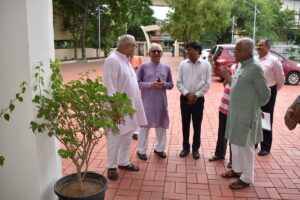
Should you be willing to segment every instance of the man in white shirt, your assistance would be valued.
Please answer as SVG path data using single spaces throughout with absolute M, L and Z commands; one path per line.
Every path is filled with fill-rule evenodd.
M 117 92 L 125 93 L 132 101 L 132 106 L 136 111 L 132 117 L 128 116 L 125 117 L 125 123 L 118 126 L 120 130 L 119 134 L 111 133 L 106 136 L 107 142 L 107 166 L 108 168 L 107 173 L 109 180 L 117 180 L 118 176 L 117 168 L 132 171 L 138 171 L 140 167 L 130 164 L 129 156 L 132 134 L 140 126 L 148 124 L 146 118 L 141 98 L 138 84 L 136 74 L 131 65 L 129 59 L 133 54 L 136 47 L 136 43 L 135 38 L 131 35 L 123 35 L 118 40 L 117 49 L 105 60 L 103 76 L 105 86 L 107 87 L 109 96 Z
M 262 111 L 270 114 L 271 131 L 263 129 L 263 141 L 260 143 L 261 149 L 258 153 L 258 156 L 264 156 L 269 154 L 271 149 L 272 143 L 272 132 L 273 116 L 275 103 L 276 101 L 277 91 L 284 85 L 285 79 L 282 65 L 270 52 L 271 44 L 270 40 L 266 39 L 261 39 L 257 44 L 256 49 L 258 53 L 258 60 L 264 72 L 264 76 L 267 82 L 268 87 L 271 89 L 271 95 L 270 99 L 267 104 L 261 107 Z
M 183 143 L 183 148 L 180 153 L 180 157 L 184 157 L 188 155 L 190 151 L 189 134 L 190 136 L 190 123 L 192 118 L 194 134 L 193 136 L 192 153 L 194 159 L 199 159 L 200 157 L 199 150 L 201 141 L 200 137 L 201 133 L 201 126 L 203 114 L 204 104 L 204 94 L 208 92 L 211 82 L 211 66 L 209 62 L 200 58 L 202 47 L 195 42 L 192 42 L 187 44 L 185 48 L 188 58 L 180 63 L 179 67 L 177 80 L 176 84 L 181 94 L 180 99 L 180 103 L 182 123 Z

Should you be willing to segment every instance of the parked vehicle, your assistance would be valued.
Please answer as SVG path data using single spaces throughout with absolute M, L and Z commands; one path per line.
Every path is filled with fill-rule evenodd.
M 213 68 L 214 74 L 222 79 L 223 79 L 222 75 L 222 71 L 223 67 L 228 67 L 235 63 L 237 63 L 234 56 L 234 51 L 235 45 L 229 44 L 220 44 L 212 48 L 210 52 L 209 59 L 209 61 L 211 57 L 211 61 Z M 300 64 L 288 59 L 286 56 L 271 49 L 270 51 L 273 56 L 279 60 L 282 64 L 285 77 L 286 81 L 287 84 L 294 85 L 298 85 L 298 84 L 300 80 Z
M 200 56 L 201 58 L 207 60 L 209 55 L 210 49 L 203 49 Z

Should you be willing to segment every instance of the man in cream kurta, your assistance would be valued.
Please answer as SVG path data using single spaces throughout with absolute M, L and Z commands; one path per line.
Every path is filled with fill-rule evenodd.
M 261 113 L 260 107 L 266 104 L 270 97 L 270 90 L 268 87 L 261 67 L 253 57 L 254 43 L 252 39 L 248 38 L 242 38 L 237 42 L 235 49 L 235 54 L 236 60 L 240 62 L 238 69 L 233 77 L 233 81 L 231 85 L 231 92 L 228 117 L 226 127 L 226 138 L 228 138 L 232 146 L 232 151 L 237 151 L 237 156 L 232 156 L 232 169 L 221 176 L 228 178 L 235 177 L 242 173 L 237 181 L 230 184 L 230 189 L 241 189 L 250 185 L 254 180 L 254 145 L 262 140 Z
M 136 44 L 134 37 L 130 35 L 124 35 L 119 38 L 118 43 L 117 50 L 112 53 L 105 61 L 103 75 L 104 83 L 108 90 L 108 94 L 111 95 L 116 92 L 127 93 L 128 98 L 132 100 L 132 106 L 136 111 L 132 117 L 128 116 L 125 117 L 125 123 L 119 125 L 120 132 L 117 135 L 112 133 L 107 135 L 107 166 L 108 168 L 107 173 L 109 180 L 116 180 L 118 177 L 117 167 L 123 169 L 130 171 L 137 171 L 140 169 L 136 165 L 130 164 L 129 155 L 132 133 L 140 126 L 148 124 L 146 118 L 142 102 L 135 72 L 131 66 L 129 58 L 133 55 Z

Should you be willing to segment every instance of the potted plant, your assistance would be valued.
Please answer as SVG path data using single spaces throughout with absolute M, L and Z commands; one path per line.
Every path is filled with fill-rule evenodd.
M 50 89 L 43 89 L 44 85 L 44 80 L 42 75 L 44 71 L 42 63 L 35 67 L 36 72 L 35 75 L 36 83 L 32 89 L 37 92 L 33 100 L 37 108 L 37 121 L 32 121 L 30 125 L 33 132 L 46 132 L 50 137 L 55 136 L 60 142 L 62 147 L 57 153 L 63 158 L 69 158 L 75 166 L 77 172 L 59 180 L 55 186 L 55 192 L 59 197 L 59 199 L 104 199 L 104 192 L 107 186 L 107 181 L 105 177 L 99 174 L 88 172 L 92 151 L 102 137 L 110 132 L 119 132 L 118 124 L 124 122 L 124 115 L 132 115 L 135 111 L 131 105 L 131 100 L 127 98 L 127 95 L 122 93 L 116 93 L 112 96 L 108 96 L 106 87 L 103 85 L 100 76 L 93 80 L 89 78 L 89 72 L 83 74 L 79 80 L 73 80 L 65 84 L 62 83 L 61 66 L 60 61 L 50 62 L 50 67 L 52 72 L 50 80 Z M 95 191 L 88 191 L 93 187 L 98 189 Z
M 23 102 L 23 97 L 21 96 L 25 93 L 27 84 L 24 80 L 20 85 L 20 91 L 16 93 L 14 98 L 11 99 L 9 104 L 8 106 L 1 109 L 0 112 L 0 119 L 3 116 L 6 121 L 9 121 L 10 119 L 10 114 L 14 111 L 15 107 L 15 103 L 18 102 L 16 101 Z M 0 155 L 0 166 L 2 166 L 4 165 L 5 157 L 2 155 Z

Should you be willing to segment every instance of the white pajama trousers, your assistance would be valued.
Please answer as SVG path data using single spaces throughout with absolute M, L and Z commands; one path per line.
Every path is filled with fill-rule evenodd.
M 148 147 L 148 137 L 150 128 L 140 128 L 139 136 L 138 141 L 138 152 L 141 154 L 146 154 Z M 165 150 L 166 142 L 166 129 L 164 128 L 155 128 L 156 136 L 156 140 L 154 148 L 156 151 L 161 152 Z
M 247 140 L 245 146 L 240 146 L 232 144 L 231 143 L 232 157 L 232 169 L 237 173 L 241 172 L 242 174 L 240 178 L 243 182 L 249 183 L 253 183 L 254 181 L 254 155 L 255 151 L 250 132 L 250 130 L 247 137 Z
M 130 164 L 129 155 L 131 144 L 131 139 L 134 131 L 131 131 L 123 135 L 118 135 L 113 133 L 109 133 L 106 137 L 107 141 L 107 167 L 110 168 L 116 168 L 118 165 L 122 166 L 126 166 Z

